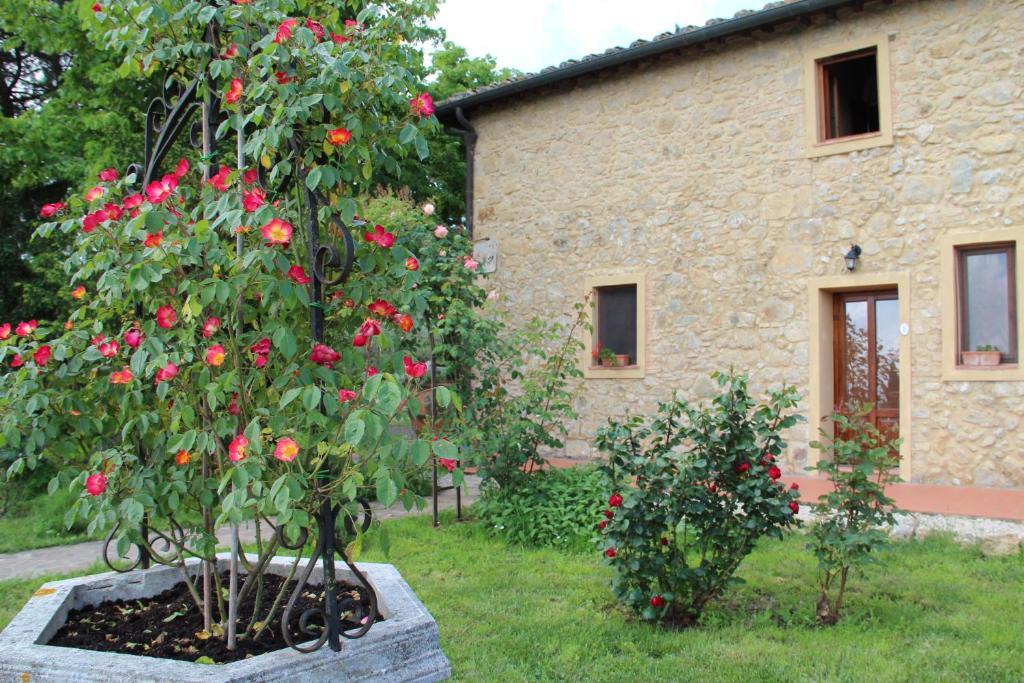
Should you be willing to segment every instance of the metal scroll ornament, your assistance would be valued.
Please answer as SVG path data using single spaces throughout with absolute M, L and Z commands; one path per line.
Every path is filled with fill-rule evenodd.
M 339 514 L 343 515 L 345 528 L 349 536 L 368 530 L 373 515 L 366 501 L 358 500 L 358 520 L 326 498 L 316 515 L 317 537 L 313 553 L 298 578 L 281 617 L 282 636 L 291 648 L 304 653 L 316 651 L 326 644 L 335 651 L 341 650 L 341 638 L 354 639 L 365 635 L 379 618 L 377 595 L 367 579 L 346 554 L 346 547 L 337 534 L 336 525 Z M 215 155 L 215 130 L 220 114 L 216 97 L 210 95 L 201 103 L 197 97 L 204 74 L 184 85 L 178 74 L 173 73 L 165 81 L 163 92 L 151 101 L 146 116 L 144 161 L 127 169 L 144 186 L 157 178 L 163 161 L 182 133 L 187 131 L 194 147 L 208 141 L 206 162 Z M 346 281 L 353 267 L 355 246 L 349 227 L 337 217 L 332 217 L 330 231 L 341 244 L 341 251 L 333 242 L 321 243 L 318 207 L 330 204 L 323 196 L 308 189 L 301 178 L 307 208 L 307 256 L 310 273 L 310 327 L 314 344 L 324 342 L 324 289 Z M 103 559 L 111 569 L 122 572 L 149 567 L 150 563 L 181 564 L 180 553 L 187 545 L 186 532 L 171 519 L 167 533 L 152 529 L 148 519 L 141 524 L 137 557 L 119 557 L 111 550 L 119 528 L 115 527 L 103 545 Z M 354 585 L 340 588 L 336 580 L 335 555 L 346 563 Z M 303 529 L 300 538 L 290 543 L 283 536 L 283 529 L 278 527 L 279 545 L 300 552 L 309 538 L 309 529 Z M 318 607 L 294 614 L 304 592 L 321 593 Z M 312 642 L 296 643 L 291 626 L 297 618 L 298 634 L 312 638 Z M 319 586 L 309 583 L 317 564 L 321 565 L 322 581 Z M 217 37 L 212 29 L 207 31 L 206 41 L 217 49 Z M 279 187 L 275 190 L 280 193 L 289 188 Z M 146 457 L 139 444 L 140 457 Z M 197 113 L 203 114 L 194 122 Z

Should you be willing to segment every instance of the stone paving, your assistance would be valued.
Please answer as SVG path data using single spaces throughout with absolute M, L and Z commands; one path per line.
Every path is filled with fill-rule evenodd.
M 101 560 L 103 541 L 93 541 L 69 545 L 51 547 L 0 555 L 0 580 L 29 577 L 46 574 L 59 574 L 85 570 Z M 386 510 L 376 503 L 371 504 L 376 519 L 392 519 L 409 515 L 430 514 L 430 501 L 428 497 L 425 510 L 406 511 L 399 503 Z M 468 474 L 462 495 L 464 509 L 477 497 L 479 489 L 479 477 Z M 454 489 L 439 494 L 439 509 L 450 509 L 455 507 L 456 497 Z M 255 539 L 255 527 L 250 524 L 240 528 L 239 535 L 243 544 Z M 230 538 L 230 528 L 224 527 L 218 531 L 218 539 L 226 548 Z

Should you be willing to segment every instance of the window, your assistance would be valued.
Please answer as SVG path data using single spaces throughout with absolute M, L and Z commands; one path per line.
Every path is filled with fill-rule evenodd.
M 593 364 L 605 367 L 628 367 L 636 364 L 637 356 L 637 284 L 627 284 L 601 287 L 595 288 L 596 304 L 596 336 L 592 356 Z
M 804 88 L 805 94 L 805 122 L 808 156 L 812 157 L 849 152 L 893 144 L 891 113 L 891 97 L 889 49 L 889 36 L 879 35 L 853 43 L 826 45 L 805 54 Z
M 877 49 L 871 48 L 859 52 L 818 60 L 818 84 L 821 99 L 820 110 L 820 132 L 822 140 L 833 140 L 851 136 L 880 132 L 877 66 Z
M 1017 302 L 1024 300 L 1024 285 L 1017 276 L 1024 267 L 1020 246 L 1024 240 L 1024 227 L 999 228 L 966 233 L 953 232 L 938 236 L 941 268 L 940 288 L 941 292 L 942 381 L 1024 381 L 1024 365 L 1021 361 L 1020 345 L 1024 337 L 1024 322 L 1017 313 Z
M 1015 284 L 1015 245 L 1011 243 L 962 246 L 956 248 L 959 350 L 961 366 L 981 366 L 1017 363 L 1018 357 Z M 988 361 L 983 354 L 990 353 Z M 998 359 L 993 355 L 999 353 Z
M 644 378 L 646 353 L 645 274 L 640 270 L 601 276 L 590 277 L 585 282 L 585 293 L 590 300 L 591 329 L 585 332 L 583 357 L 581 363 L 585 377 L 594 379 L 607 378 Z

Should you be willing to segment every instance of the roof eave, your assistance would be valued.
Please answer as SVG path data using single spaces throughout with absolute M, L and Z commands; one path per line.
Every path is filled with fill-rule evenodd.
M 451 119 L 458 107 L 466 113 L 482 105 L 504 99 L 546 86 L 695 45 L 755 30 L 815 13 L 836 9 L 841 6 L 863 3 L 856 0 L 798 0 L 791 3 L 763 10 L 694 30 L 597 57 L 589 58 L 571 65 L 543 72 L 471 95 L 447 100 L 438 105 L 436 115 L 443 121 Z

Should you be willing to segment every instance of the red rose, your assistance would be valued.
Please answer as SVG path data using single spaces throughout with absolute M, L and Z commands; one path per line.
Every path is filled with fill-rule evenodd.
M 608 519 L 612 519 L 614 516 L 614 512 L 610 509 L 606 509 L 603 514 Z
M 173 327 L 177 320 L 177 316 L 175 311 L 169 304 L 158 308 L 156 315 L 157 325 L 164 329 L 169 329 Z
M 415 271 L 419 269 L 419 262 L 415 257 L 411 256 L 406 259 L 405 265 L 406 269 L 410 271 Z
M 601 530 L 605 529 L 607 525 L 607 520 L 601 520 L 598 525 L 598 529 Z
M 740 464 L 735 467 L 735 472 L 739 474 L 746 473 L 750 468 L 750 464 L 745 462 Z
M 353 340 L 353 347 L 362 347 L 366 345 L 368 338 L 364 335 L 360 334 L 356 334 Z
M 330 368 L 341 359 L 341 354 L 328 346 L 323 344 L 316 344 L 310 354 L 310 360 L 315 363 L 324 367 Z
M 423 377 L 426 372 L 426 362 L 415 362 L 408 356 L 404 356 L 403 359 L 404 368 L 405 372 L 409 377 L 414 379 Z
M 789 507 L 791 511 L 795 514 L 799 512 L 799 502 L 794 500 L 789 503 Z
M 781 470 L 777 466 L 773 465 L 768 469 L 768 475 L 772 481 L 778 480 L 781 476 Z
M 48 363 L 51 357 L 51 347 L 47 345 L 44 345 L 37 348 L 33 355 L 33 359 L 36 365 L 43 367 Z
M 794 482 L 790 485 L 790 489 L 797 491 L 800 489 L 798 482 Z
M 92 496 L 99 496 L 104 492 L 107 482 L 107 478 L 101 473 L 96 473 L 87 477 L 85 487 L 88 493 Z
M 708 491 L 712 493 L 716 493 L 717 491 L 717 483 L 713 482 L 707 486 Z
M 608 503 L 610 507 L 614 508 L 622 506 L 623 499 L 621 495 L 617 493 L 613 493 L 609 499 Z
M 659 595 L 653 595 L 650 600 L 650 605 L 655 608 L 659 608 L 663 607 L 665 603 L 664 598 Z
M 352 401 L 356 399 L 357 395 L 355 391 L 344 389 L 340 389 L 338 392 L 338 397 L 339 401 L 343 403 Z
M 661 545 L 665 546 L 669 544 L 669 540 L 667 537 L 663 537 L 660 539 Z
M 608 548 L 605 552 L 605 556 L 609 558 L 610 559 L 616 557 L 616 549 L 614 548 Z

